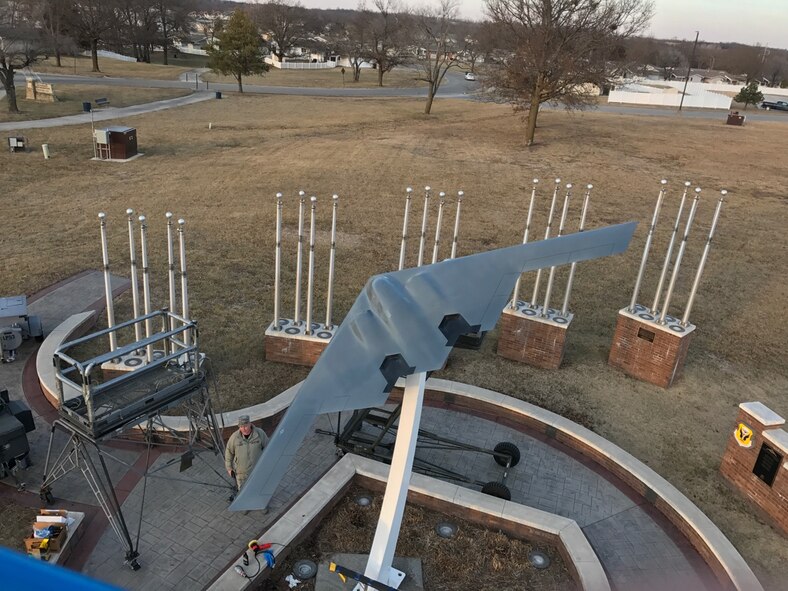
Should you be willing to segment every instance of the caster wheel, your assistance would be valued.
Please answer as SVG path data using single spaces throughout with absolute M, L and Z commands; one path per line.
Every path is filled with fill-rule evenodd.
M 488 495 L 508 501 L 511 500 L 511 493 L 507 486 L 497 481 L 493 481 L 485 484 L 482 488 L 481 492 Z
M 494 448 L 494 452 L 502 455 L 495 455 L 494 458 L 499 465 L 505 467 L 508 462 L 507 456 L 511 458 L 511 462 L 509 467 L 515 467 L 519 463 L 521 455 L 518 447 L 510 442 L 499 442 Z
M 129 565 L 132 571 L 136 571 L 140 570 L 141 566 L 138 561 L 135 559 L 129 563 Z
M 51 491 L 47 489 L 48 490 L 41 491 L 39 495 L 41 500 L 45 502 L 48 505 L 52 505 L 54 502 L 54 497 L 51 492 Z

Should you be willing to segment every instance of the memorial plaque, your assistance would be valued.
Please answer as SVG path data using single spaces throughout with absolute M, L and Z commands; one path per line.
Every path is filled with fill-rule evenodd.
M 765 442 L 761 448 L 753 470 L 754 474 L 765 483 L 770 486 L 772 485 L 778 470 L 784 458 Z

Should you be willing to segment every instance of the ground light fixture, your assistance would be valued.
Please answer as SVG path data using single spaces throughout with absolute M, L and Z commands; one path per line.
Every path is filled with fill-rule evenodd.
M 365 507 L 369 507 L 372 503 L 372 499 L 370 496 L 362 494 L 363 495 L 359 495 L 355 498 L 355 502 L 358 506 Z
M 435 527 L 435 531 L 439 537 L 448 539 L 452 538 L 456 535 L 458 531 L 458 527 L 456 524 L 449 522 L 439 522 Z
M 528 555 L 528 559 L 530 564 L 537 569 L 541 570 L 548 568 L 550 564 L 550 560 L 548 556 L 544 553 L 537 550 L 532 550 Z
M 302 581 L 315 577 L 318 569 L 316 563 L 310 560 L 305 559 L 296 561 L 293 567 L 293 576 Z

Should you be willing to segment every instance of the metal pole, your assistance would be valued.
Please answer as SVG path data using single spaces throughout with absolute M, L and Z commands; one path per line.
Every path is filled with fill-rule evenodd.
M 371 579 L 386 582 L 388 580 L 402 521 L 412 469 L 422 410 L 426 378 L 426 372 L 420 372 L 406 377 L 406 381 L 396 439 L 378 523 L 364 575 Z
M 301 293 L 302 249 L 303 251 L 303 230 L 305 199 L 305 191 L 299 191 L 299 200 L 298 239 L 297 250 L 296 273 L 295 301 L 294 310 L 294 324 L 300 325 Z
M 99 215 L 102 247 L 103 269 L 107 314 L 108 324 L 108 328 L 112 328 L 115 324 L 114 308 L 109 264 L 108 251 L 106 228 L 106 214 L 102 212 Z M 117 340 L 115 332 L 110 332 L 109 337 L 110 351 L 117 349 Z
M 679 108 L 679 112 L 682 110 L 684 99 L 691 72 L 692 62 L 694 58 L 699 36 L 699 31 L 696 31 L 696 36 L 691 56 L 688 64 L 688 68 L 684 86 L 680 102 Z
M 176 296 L 175 267 L 174 257 L 173 236 L 173 224 L 172 220 L 173 214 L 170 212 L 166 212 L 165 215 L 167 222 L 167 242 L 168 264 L 169 303 L 169 309 L 171 313 L 175 314 L 177 309 Z M 169 330 L 175 330 L 176 326 L 176 322 L 174 318 L 170 316 L 169 323 Z
M 529 205 L 523 239 L 523 244 L 527 243 L 535 200 L 535 196 L 538 183 L 538 179 L 533 179 L 532 191 Z M 517 302 L 519 298 L 519 292 L 522 280 L 522 273 L 516 283 L 512 299 L 510 303 L 510 309 L 517 309 Z
M 428 186 L 425 187 L 425 195 L 421 233 L 417 263 L 417 267 L 422 266 L 425 245 L 428 214 L 428 210 L 431 188 Z
M 314 260 L 315 232 L 315 222 L 316 204 L 317 198 L 313 196 L 309 198 L 311 202 L 310 223 L 309 254 L 308 263 L 308 274 L 306 314 L 306 324 L 305 335 L 312 335 L 312 319 L 313 297 Z
M 281 250 L 282 230 L 281 231 L 282 222 L 283 194 L 279 191 L 276 195 L 277 202 L 276 225 L 275 265 L 274 292 L 274 317 L 273 330 L 281 330 L 279 322 L 280 316 L 280 290 L 281 268 Z
M 561 316 L 567 316 L 569 301 L 573 285 L 573 281 L 577 265 L 577 262 L 573 262 L 571 265 L 568 278 L 561 311 Z M 584 198 L 578 232 L 583 232 L 585 224 L 590 195 L 593 188 L 593 184 L 588 184 L 586 193 Z
M 333 328 L 332 316 L 333 300 L 334 273 L 335 265 L 336 235 L 336 227 L 338 200 L 339 196 L 335 193 L 332 198 L 333 202 L 331 233 L 331 239 L 329 263 L 329 271 L 327 293 L 326 316 L 325 328 L 329 329 Z
M 548 239 L 550 236 L 552 220 L 554 213 L 556 202 L 561 180 L 560 178 L 555 178 L 555 186 L 550 207 L 544 239 Z M 531 307 L 536 309 L 538 295 L 542 273 L 542 269 L 538 269 L 531 300 Z
M 186 252 L 185 243 L 185 220 L 181 218 L 178 222 L 179 243 L 180 253 L 181 285 L 182 311 L 182 316 L 186 321 L 190 321 L 190 315 L 187 282 Z M 191 331 L 184 331 L 184 343 L 187 347 L 191 345 Z M 195 359 L 195 363 L 198 363 L 199 359 Z
M 458 243 L 458 238 L 460 219 L 461 208 L 462 202 L 464 195 L 464 191 L 460 190 L 458 193 L 457 201 L 457 205 L 453 235 L 452 245 L 450 257 L 452 259 L 456 258 L 457 247 Z
M 133 315 L 135 319 L 140 316 L 139 301 L 139 292 L 134 231 L 134 226 L 133 209 L 129 209 L 125 210 L 128 217 L 128 228 L 130 256 L 131 278 L 131 283 L 133 310 Z M 142 328 L 140 323 L 135 323 L 134 327 L 135 333 L 135 340 L 138 341 L 142 339 Z
M 656 290 L 654 300 L 650 310 L 653 315 L 657 315 L 658 307 L 671 259 L 673 249 L 680 224 L 680 221 L 688 192 L 691 183 L 687 180 L 684 184 L 685 188 L 681 198 L 672 234 L 669 243 L 667 251 Z
M 687 219 L 684 233 L 673 269 L 670 281 L 667 290 L 661 313 L 659 319 L 659 324 L 666 324 L 666 318 L 670 302 L 686 246 L 691 228 L 699 201 L 701 189 L 699 187 L 695 189 L 695 196 Z
M 141 257 L 143 280 L 143 290 L 144 314 L 149 315 L 151 311 L 150 284 L 149 279 L 148 254 L 147 245 L 147 225 L 145 216 L 141 215 L 138 219 L 140 223 L 141 241 Z M 152 332 L 151 319 L 145 319 L 145 334 L 146 338 L 150 337 Z M 149 364 L 153 359 L 153 345 L 149 344 L 146 348 L 146 357 Z
M 554 264 L 550 269 L 545 295 L 544 303 L 541 315 L 543 317 L 547 317 L 554 282 L 556 266 Z M 561 236 L 564 230 L 568 209 L 569 202 L 571 195 L 572 184 L 567 184 L 566 187 L 567 191 L 564 200 L 557 236 Z
M 727 190 L 721 190 L 720 195 L 704 250 L 698 267 L 685 310 L 681 323 L 684 327 L 688 324 L 690 314 L 696 295 L 699 284 L 705 265 L 711 245 L 712 240 L 714 235 L 723 203 L 727 194 Z
M 406 200 L 403 224 L 401 247 L 399 259 L 398 270 L 402 270 L 404 268 L 406 252 L 406 244 L 408 235 L 407 231 L 408 227 L 408 220 L 411 201 L 413 189 L 410 187 L 406 187 Z
M 661 181 L 661 186 L 648 233 L 638 273 L 629 308 L 627 309 L 634 314 L 636 304 L 647 262 L 654 231 L 658 218 L 660 210 L 664 197 L 667 180 L 663 179 Z
M 439 192 L 439 205 L 434 241 L 434 245 L 432 259 L 432 264 L 437 263 L 440 241 L 440 235 L 442 223 L 443 210 L 445 203 L 445 192 Z

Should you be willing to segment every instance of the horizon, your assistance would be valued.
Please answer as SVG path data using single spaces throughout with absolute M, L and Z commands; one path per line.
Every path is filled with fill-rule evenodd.
M 648 28 L 639 36 L 670 40 L 694 40 L 695 31 L 700 31 L 699 42 L 714 43 L 736 43 L 766 46 L 776 49 L 788 50 L 788 36 L 783 25 L 788 15 L 788 3 L 784 0 L 750 0 L 744 8 L 739 0 L 652 0 L 654 5 L 654 15 Z M 483 0 L 458 0 L 461 19 L 480 21 L 485 19 Z M 358 9 L 359 0 L 299 0 L 307 8 L 332 9 Z M 417 6 L 425 2 L 405 2 L 411 6 Z M 262 3 L 251 0 L 247 3 Z M 714 15 L 713 20 L 707 15 Z

